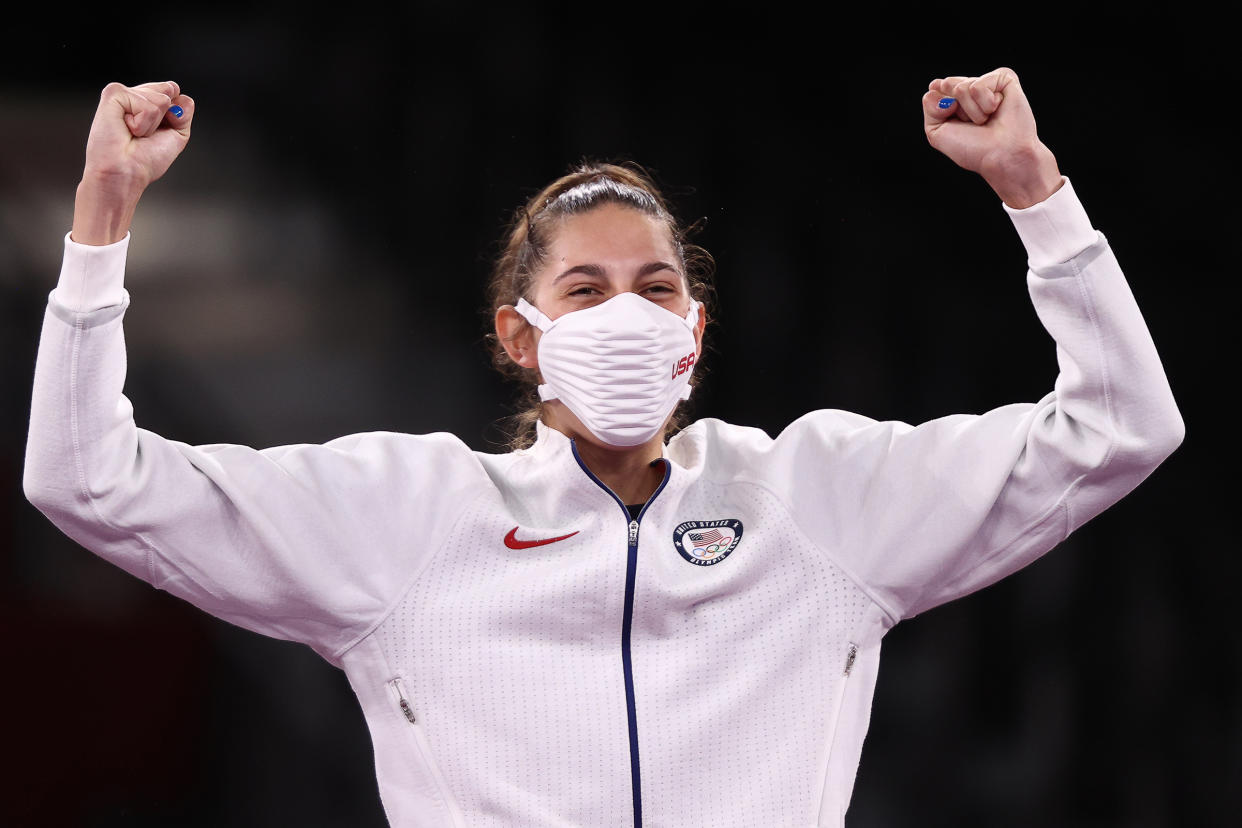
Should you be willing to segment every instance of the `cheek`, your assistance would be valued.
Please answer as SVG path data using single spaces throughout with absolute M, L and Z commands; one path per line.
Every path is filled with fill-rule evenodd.
M 549 287 L 532 291 L 532 303 L 546 316 L 553 321 L 567 311 L 577 309 L 573 303 L 557 295 L 555 291 Z
M 544 266 L 532 275 L 528 285 L 526 294 L 531 302 L 542 312 L 550 318 L 554 317 L 558 300 L 557 291 L 553 284 L 556 273 L 552 264 L 545 262 Z M 549 262 L 554 261 L 550 257 Z

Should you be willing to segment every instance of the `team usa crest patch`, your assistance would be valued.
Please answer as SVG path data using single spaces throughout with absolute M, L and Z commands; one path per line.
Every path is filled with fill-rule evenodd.
M 735 550 L 740 542 L 743 532 L 742 521 L 735 519 L 692 521 L 683 522 L 674 529 L 673 536 L 674 545 L 682 557 L 690 563 L 700 566 L 709 566 L 721 562 Z

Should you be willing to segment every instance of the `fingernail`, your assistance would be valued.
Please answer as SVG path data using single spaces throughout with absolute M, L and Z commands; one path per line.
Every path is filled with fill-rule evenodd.
M 170 107 L 169 111 L 173 116 L 177 118 L 181 118 L 184 114 L 184 110 L 179 106 L 175 105 Z
M 951 97 L 944 97 L 939 100 L 938 104 L 939 108 L 943 109 L 947 109 L 951 107 L 955 101 L 955 98 Z

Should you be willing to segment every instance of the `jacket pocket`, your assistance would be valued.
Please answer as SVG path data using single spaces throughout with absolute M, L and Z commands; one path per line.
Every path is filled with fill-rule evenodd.
M 465 822 L 460 810 L 451 796 L 441 771 L 436 763 L 420 719 L 401 677 L 397 676 L 386 682 L 391 701 L 397 712 L 403 719 L 402 725 L 409 735 L 417 758 L 430 776 L 439 796 L 452 816 L 454 825 L 464 825 Z

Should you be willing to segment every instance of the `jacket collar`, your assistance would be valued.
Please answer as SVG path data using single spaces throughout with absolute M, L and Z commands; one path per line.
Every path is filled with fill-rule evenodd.
M 600 485 L 575 455 L 572 439 L 540 421 L 536 423 L 537 436 L 535 444 L 520 452 L 534 461 L 528 473 L 536 475 L 541 482 L 535 489 L 542 489 L 551 476 L 569 486 L 568 490 L 560 489 L 562 495 L 573 501 L 588 502 L 608 512 L 616 503 L 615 497 Z M 686 470 L 670 457 L 669 448 L 666 443 L 661 454 L 670 468 L 668 481 L 657 490 L 653 506 L 662 510 L 677 501 L 680 491 L 690 482 Z M 569 481 L 577 481 L 576 485 Z

